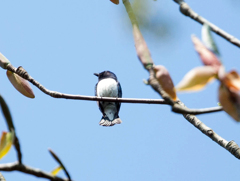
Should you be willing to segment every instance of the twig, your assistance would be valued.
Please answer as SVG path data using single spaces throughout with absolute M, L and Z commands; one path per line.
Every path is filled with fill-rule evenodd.
M 7 123 L 8 129 L 9 131 L 13 130 L 15 134 L 15 136 L 14 143 L 13 143 L 15 148 L 17 152 L 18 161 L 21 165 L 22 161 L 22 155 L 19 142 L 13 122 L 11 114 L 7 104 L 1 95 L 0 96 L 0 102 L 1 108 Z
M 65 166 L 64 166 L 62 162 L 56 154 L 50 149 L 49 150 L 49 151 L 54 158 L 60 165 L 63 169 L 69 180 L 70 181 L 71 181 L 71 179 L 70 175 L 67 170 Z
M 48 95 L 55 98 L 61 98 L 77 100 L 99 101 L 118 102 L 127 103 L 131 103 L 152 104 L 156 104 L 175 105 L 174 102 L 167 98 L 169 97 L 165 95 L 163 90 L 159 88 L 159 84 L 157 84 L 156 91 L 160 91 L 162 96 L 165 99 L 149 99 L 129 98 L 118 98 L 104 97 L 88 96 L 78 95 L 66 94 L 54 91 L 49 90 L 47 89 L 42 85 L 30 76 L 22 67 L 16 68 L 9 64 L 7 67 L 7 69 L 17 74 L 23 78 L 29 81 L 43 92 Z M 201 114 L 215 112 L 222 111 L 221 107 L 217 108 L 210 108 L 198 109 L 190 110 L 192 109 L 176 106 L 172 109 L 173 112 L 183 114 L 181 113 L 196 114 Z
M 33 175 L 37 177 L 46 178 L 51 180 L 52 181 L 69 181 L 68 179 L 64 179 L 56 176 L 54 176 L 49 173 L 42 171 L 38 169 L 32 168 L 22 164 L 20 164 L 17 162 L 14 163 L 0 164 L 0 170 L 3 171 L 18 171 L 29 174 Z
M 190 122 L 193 125 L 207 136 L 234 155 L 236 158 L 240 159 L 240 149 L 238 145 L 233 141 L 228 142 L 217 134 L 210 128 L 200 121 L 196 116 L 188 114 L 183 114 L 184 118 Z M 165 93 L 161 88 L 156 78 L 155 79 L 155 74 L 153 70 L 153 68 L 144 66 L 145 68 L 149 73 L 149 78 L 148 82 L 154 90 L 164 98 L 168 98 L 164 95 Z M 137 43 L 141 43 L 143 45 L 135 45 L 135 46 L 137 50 L 136 50 L 140 60 L 144 58 L 146 59 L 146 56 L 150 56 L 150 53 L 148 54 L 142 52 L 149 52 L 145 50 L 147 48 L 146 43 L 142 36 L 138 36 L 138 37 L 143 39 L 140 42 L 139 40 L 136 42 L 135 40 L 135 44 Z M 126 8 L 127 13 L 129 14 L 129 12 L 133 12 L 129 0 L 123 0 L 123 2 Z M 181 105 L 181 110 L 182 108 L 184 109 L 185 107 L 183 103 L 179 100 L 172 105 L 173 107 L 175 104 L 179 104 L 179 108 Z M 134 23 L 133 26 L 134 29 L 136 26 L 134 27 Z M 140 61 L 143 63 L 145 61 Z M 128 17 L 131 19 L 131 16 Z M 140 29 L 139 32 L 137 33 L 140 33 Z M 168 102 L 168 100 L 165 101 Z
M 7 67 L 8 70 L 13 72 L 17 74 L 23 78 L 29 81 L 43 92 L 48 95 L 55 98 L 61 98 L 77 100 L 99 101 L 101 101 L 118 102 L 129 103 L 134 103 L 153 104 L 168 104 L 162 99 L 143 99 L 125 98 L 120 98 L 102 97 L 90 96 L 78 95 L 66 94 L 54 91 L 49 90 L 47 89 L 42 85 L 34 79 L 28 74 L 26 70 L 25 71 L 22 67 L 16 68 L 9 64 Z
M 176 113 L 185 114 L 191 114 L 196 115 L 208 113 L 218 112 L 223 110 L 221 106 L 213 107 L 209 108 L 197 109 L 190 109 L 186 107 L 183 107 L 178 104 L 174 104 L 172 107 L 172 111 Z
M 210 26 L 211 30 L 215 32 L 215 33 L 219 35 L 231 43 L 239 47 L 240 47 L 240 40 L 239 40 L 233 36 L 226 32 L 221 29 L 215 25 L 199 15 L 191 9 L 189 5 L 185 2 L 182 0 L 174 0 L 176 3 L 180 5 L 180 9 L 181 13 L 187 16 L 200 23 L 201 24 L 208 24 Z

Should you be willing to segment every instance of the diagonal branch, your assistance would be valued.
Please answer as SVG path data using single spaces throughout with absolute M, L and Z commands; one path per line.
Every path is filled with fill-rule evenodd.
M 174 0 L 176 3 L 180 5 L 180 12 L 186 16 L 187 16 L 200 23 L 201 24 L 208 24 L 210 26 L 211 30 L 215 32 L 215 33 L 219 35 L 231 43 L 239 47 L 240 47 L 240 40 L 239 40 L 233 36 L 221 29 L 215 25 L 199 15 L 191 9 L 189 5 L 183 0 Z
M 54 158 L 60 165 L 64 171 L 67 176 L 69 180 L 70 181 L 71 181 L 71 178 L 69 173 L 64 165 L 57 155 L 50 149 L 49 150 L 49 151 Z
M 166 96 L 160 85 L 155 77 L 155 74 L 153 68 L 153 62 L 151 62 L 152 66 L 152 67 L 147 64 L 146 62 L 150 60 L 152 61 L 150 53 L 148 49 L 145 41 L 140 31 L 137 26 L 133 23 L 132 23 L 134 31 L 135 45 L 137 53 L 137 54 L 144 67 L 149 73 L 149 78 L 148 82 L 155 91 L 161 96 L 165 99 L 166 98 L 167 98 L 166 102 L 169 102 L 169 97 Z M 207 136 L 234 155 L 236 158 L 240 159 L 240 149 L 238 145 L 233 141 L 228 142 L 199 120 L 196 116 L 189 114 L 183 114 L 184 118 L 190 122 L 193 125 Z M 123 0 L 123 4 L 125 5 L 126 10 L 129 15 L 130 20 L 133 22 L 131 19 L 133 16 L 133 11 L 130 3 L 129 0 Z M 179 100 L 173 103 L 169 103 L 174 107 L 175 103 L 176 104 L 180 105 L 176 107 L 180 107 L 183 108 L 185 107 L 183 103 Z
M 64 179 L 56 176 L 51 175 L 51 174 L 40 170 L 35 168 L 32 168 L 22 164 L 20 164 L 17 162 L 14 163 L 0 164 L 0 170 L 3 171 L 17 171 L 25 173 L 36 176 L 37 177 L 50 179 L 52 181 L 69 181 L 68 179 Z

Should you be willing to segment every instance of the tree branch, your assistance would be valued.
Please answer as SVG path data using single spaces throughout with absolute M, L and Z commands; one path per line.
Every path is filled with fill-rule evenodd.
M 20 164 L 17 162 L 14 163 L 0 164 L 0 170 L 3 171 L 17 171 L 25 173 L 36 176 L 37 177 L 46 178 L 51 180 L 52 181 L 70 181 L 67 179 L 63 179 L 59 177 L 55 176 L 52 175 L 48 173 L 35 168 L 32 168 L 22 164 Z
M 120 98 L 104 97 L 88 96 L 78 95 L 66 94 L 54 91 L 49 90 L 47 89 L 42 85 L 30 76 L 26 70 L 21 67 L 16 68 L 9 64 L 7 67 L 8 70 L 13 72 L 17 74 L 30 82 L 38 88 L 44 93 L 52 97 L 57 98 L 61 98 L 77 100 L 99 101 L 118 102 L 127 103 L 131 103 L 152 104 L 162 104 L 169 105 L 173 106 L 172 109 L 173 112 L 183 114 L 181 113 L 196 114 L 201 114 L 222 111 L 222 107 L 218 107 L 199 109 L 192 109 L 194 110 L 187 108 L 178 106 L 170 99 L 168 97 L 163 90 L 159 88 L 159 84 L 157 82 L 156 87 L 156 91 L 160 91 L 162 96 L 165 99 L 149 99 L 129 98 Z M 152 82 L 151 85 L 155 85 Z M 136 23 L 135 20 L 134 23 Z M 149 81 L 148 84 L 150 84 Z
M 135 31 L 134 30 L 135 45 L 138 57 L 142 63 L 144 67 L 149 73 L 149 78 L 148 82 L 151 87 L 171 105 L 172 105 L 174 111 L 174 105 L 176 107 L 175 108 L 184 109 L 185 105 L 179 100 L 175 102 L 172 101 L 168 95 L 167 97 L 165 91 L 163 91 L 160 85 L 155 77 L 155 74 L 153 68 L 153 62 L 145 41 L 139 29 L 134 25 L 136 24 L 132 24 Z M 193 125 L 207 136 L 234 155 L 236 158 L 240 159 L 240 149 L 238 145 L 233 141 L 228 142 L 199 120 L 196 116 L 189 114 L 183 114 L 184 118 L 190 122 Z M 133 11 L 130 3 L 129 0 L 123 0 L 125 7 L 131 21 L 132 23 L 133 21 L 131 20 L 132 16 L 131 13 L 133 13 Z M 146 60 L 151 60 L 152 62 L 152 66 L 150 66 L 146 64 Z M 180 0 L 179 0 L 179 2 L 184 2 Z M 176 106 L 177 103 L 180 106 Z
M 186 107 L 183 107 L 178 104 L 174 104 L 172 107 L 172 111 L 176 113 L 185 114 L 191 114 L 196 115 L 208 113 L 218 112 L 223 110 L 221 106 L 213 107 L 209 108 L 195 109 L 190 109 Z
M 8 128 L 9 132 L 13 130 L 15 134 L 15 136 L 14 143 L 13 143 L 15 148 L 17 152 L 17 154 L 18 160 L 21 165 L 22 161 L 22 155 L 19 142 L 16 132 L 16 130 L 14 126 L 12 117 L 9 109 L 7 104 L 2 96 L 0 94 L 0 103 L 1 109 L 5 118 Z
M 30 76 L 27 72 L 27 71 L 20 67 L 16 69 L 16 68 L 9 64 L 7 67 L 8 70 L 13 72 L 32 83 L 32 84 L 38 88 L 44 93 L 52 97 L 57 98 L 61 98 L 77 100 L 99 101 L 118 102 L 129 103 L 133 103 L 152 104 L 168 104 L 167 102 L 162 99 L 144 99 L 126 98 L 121 98 L 103 97 L 90 96 L 78 95 L 66 94 L 54 91 L 49 90 L 47 89 L 42 85 Z
M 63 169 L 69 180 L 70 181 L 71 181 L 71 178 L 69 173 L 64 165 L 57 155 L 50 149 L 49 150 L 50 154 L 52 155 L 54 159 L 58 162 Z
M 180 5 L 180 12 L 186 16 L 187 16 L 200 23 L 200 24 L 204 24 L 204 23 L 209 25 L 212 31 L 219 35 L 231 43 L 239 47 L 240 47 L 240 40 L 239 40 L 233 36 L 226 32 L 221 29 L 215 25 L 199 15 L 191 9 L 189 5 L 185 2 L 182 0 L 174 0 L 176 3 Z

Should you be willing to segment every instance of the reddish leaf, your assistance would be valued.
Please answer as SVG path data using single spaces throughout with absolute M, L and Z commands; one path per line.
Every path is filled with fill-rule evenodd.
M 198 53 L 204 65 L 212 66 L 216 68 L 218 70 L 221 65 L 221 63 L 218 58 L 212 51 L 207 48 L 206 47 L 197 37 L 193 35 L 192 38 L 193 44 L 194 42 L 195 49 Z
M 109 0 L 115 4 L 119 4 L 119 0 Z
M 144 39 L 137 25 L 135 23 L 133 26 L 133 32 L 135 44 L 135 46 L 139 60 L 142 62 L 143 66 L 147 69 L 151 67 L 152 67 L 153 63 L 150 52 Z
M 8 70 L 7 69 L 7 74 L 8 78 L 14 87 L 21 93 L 27 97 L 31 98 L 35 98 L 35 96 L 28 82 L 29 81 L 27 81 L 21 77 L 14 73 Z
M 154 66 L 154 71 L 157 79 L 163 90 L 170 96 L 173 101 L 177 100 L 177 98 L 176 91 L 175 91 L 173 82 L 168 71 L 164 66 L 158 65 L 159 66 Z
M 233 118 L 237 121 L 239 122 L 240 120 L 240 97 L 239 93 L 240 89 L 240 78 L 239 74 L 235 71 L 232 71 L 227 74 L 221 79 L 221 84 L 219 88 L 219 100 L 225 112 L 226 112 Z

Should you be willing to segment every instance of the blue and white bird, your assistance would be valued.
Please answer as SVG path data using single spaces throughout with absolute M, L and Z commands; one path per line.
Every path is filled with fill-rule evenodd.
M 113 73 L 109 71 L 104 71 L 100 73 L 94 73 L 94 75 L 98 76 L 98 82 L 95 87 L 95 96 L 102 97 L 116 97 L 121 98 L 122 96 L 122 92 L 120 84 L 117 79 L 116 75 Z M 119 113 L 120 108 L 121 104 L 120 102 L 113 102 L 97 101 L 99 108 L 103 115 L 103 116 L 99 124 L 103 126 L 112 126 L 116 124 L 120 124 L 122 122 L 118 115 Z

